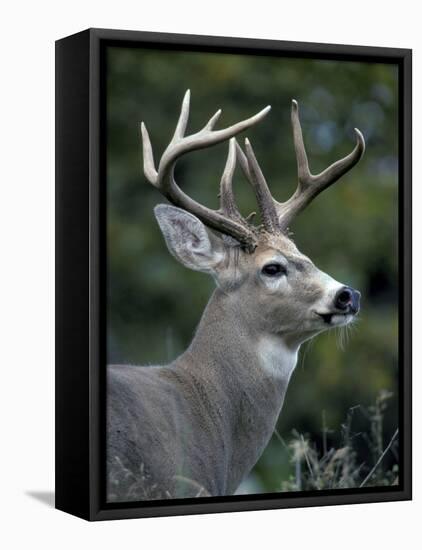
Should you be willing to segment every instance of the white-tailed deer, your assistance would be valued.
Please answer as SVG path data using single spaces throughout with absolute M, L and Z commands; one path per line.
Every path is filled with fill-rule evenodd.
M 301 130 L 297 102 L 293 101 L 291 114 L 298 171 L 298 186 L 292 197 L 281 204 L 272 197 L 249 141 L 245 139 L 245 154 L 233 137 L 261 120 L 270 111 L 268 107 L 253 117 L 223 130 L 214 130 L 220 111 L 196 134 L 184 136 L 188 120 L 190 95 L 187 91 L 175 132 L 156 169 L 148 132 L 142 123 L 144 171 L 146 177 L 173 205 L 161 204 L 155 208 L 155 215 L 171 254 L 185 266 L 212 275 L 216 288 L 203 314 L 191 344 L 182 355 L 166 366 L 144 367 L 118 365 L 108 366 L 108 455 L 108 500 L 136 500 L 188 496 L 233 494 L 260 457 L 274 430 L 301 344 L 324 330 L 349 324 L 359 311 L 360 293 L 336 281 L 321 271 L 295 247 L 287 231 L 294 218 L 320 193 L 352 168 L 362 156 L 365 146 L 362 134 L 356 129 L 357 144 L 352 152 L 316 176 L 310 173 Z M 184 193 L 174 179 L 175 164 L 182 155 L 229 139 L 229 152 L 220 187 L 220 208 L 214 211 L 198 203 Z M 231 183 L 237 160 L 254 191 L 261 215 L 262 225 L 255 226 L 239 212 L 234 200 Z

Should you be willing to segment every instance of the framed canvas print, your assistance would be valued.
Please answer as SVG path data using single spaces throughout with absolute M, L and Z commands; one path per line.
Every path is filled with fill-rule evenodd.
M 399 500 L 411 499 L 411 50 L 91 29 L 56 42 L 56 210 L 57 214 L 56 449 L 56 508 L 92 520 Z

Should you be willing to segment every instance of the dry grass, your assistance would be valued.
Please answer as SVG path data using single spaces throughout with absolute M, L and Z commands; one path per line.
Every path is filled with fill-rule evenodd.
M 398 484 L 398 429 L 388 442 L 384 443 L 384 414 L 391 394 L 383 390 L 378 396 L 374 405 L 364 408 L 360 406 L 352 407 L 349 411 L 345 422 L 341 427 L 341 445 L 336 448 L 332 447 L 328 448 L 328 434 L 330 430 L 326 427 L 324 415 L 322 422 L 322 441 L 317 444 L 308 437 L 293 430 L 293 439 L 287 444 L 276 430 L 275 436 L 287 450 L 292 466 L 292 473 L 288 479 L 281 484 L 281 492 L 297 491 L 387 486 Z M 353 421 L 356 414 L 362 414 L 368 423 L 368 431 L 355 433 L 353 429 Z M 360 454 L 357 450 L 357 442 L 365 444 L 370 461 L 364 462 L 357 460 Z
M 107 475 L 107 498 L 108 502 L 123 502 L 151 500 L 160 500 L 173 498 L 167 491 L 162 491 L 157 484 L 153 483 L 150 477 L 146 471 L 143 464 L 140 465 L 138 472 L 132 471 L 127 468 L 116 455 L 111 465 L 109 465 Z
M 155 484 L 142 463 L 138 472 L 132 471 L 125 466 L 120 459 L 116 456 L 108 469 L 108 478 L 107 493 L 109 502 L 123 502 L 157 500 L 165 500 L 175 498 L 198 497 L 210 496 L 206 489 L 195 481 L 185 476 L 179 475 L 175 476 L 174 481 L 173 493 L 162 489 L 156 482 Z

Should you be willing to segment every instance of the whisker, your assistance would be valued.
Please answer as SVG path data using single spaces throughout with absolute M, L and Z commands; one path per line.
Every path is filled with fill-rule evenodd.
M 301 358 L 301 364 L 300 368 L 303 369 L 304 367 L 305 359 L 309 351 L 314 344 L 314 339 L 311 339 L 306 342 L 302 349 L 303 349 L 302 355 Z

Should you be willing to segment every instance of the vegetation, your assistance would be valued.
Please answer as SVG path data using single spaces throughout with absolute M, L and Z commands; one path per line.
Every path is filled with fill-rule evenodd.
M 303 349 L 289 388 L 277 430 L 287 445 L 283 446 L 275 436 L 247 481 L 250 491 L 294 490 L 299 480 L 303 488 L 361 482 L 395 434 L 398 422 L 398 281 L 397 222 L 398 176 L 397 164 L 398 76 L 394 65 L 222 54 L 110 48 L 107 61 L 109 78 L 107 84 L 108 308 L 107 312 L 109 361 L 139 364 L 167 363 L 187 347 L 214 285 L 206 276 L 183 268 L 168 253 L 153 215 L 153 207 L 164 199 L 141 175 L 139 122 L 146 121 L 155 150 L 159 156 L 173 133 L 184 91 L 191 87 L 192 97 L 190 129 L 198 129 L 219 107 L 223 107 L 222 126 L 240 120 L 271 104 L 272 111 L 265 121 L 248 133 L 274 195 L 281 200 L 291 193 L 296 183 L 296 170 L 289 118 L 292 97 L 300 102 L 302 124 L 312 169 L 315 173 L 351 150 L 354 125 L 362 131 L 368 144 L 365 157 L 354 170 L 314 202 L 293 226 L 295 242 L 322 270 L 362 291 L 362 312 L 347 343 L 340 344 L 334 331 L 318 337 Z M 178 164 L 178 177 L 187 193 L 206 205 L 217 207 L 217 188 L 228 150 L 224 144 L 210 150 L 197 152 Z M 389 407 L 382 411 L 382 438 L 371 428 L 375 412 L 354 405 L 374 402 L 382 389 L 390 394 Z M 394 482 L 393 455 L 397 439 L 367 484 Z M 235 180 L 236 197 L 244 215 L 256 209 L 253 195 L 238 170 Z M 351 414 L 353 429 L 345 441 L 346 430 L 326 431 L 326 450 L 321 435 L 321 410 L 325 410 L 325 426 L 338 426 Z M 300 481 L 296 476 L 300 451 Z
M 370 486 L 394 485 L 398 484 L 398 430 L 396 430 L 388 444 L 384 447 L 383 426 L 383 414 L 387 405 L 387 401 L 392 395 L 387 392 L 380 392 L 374 405 L 367 409 L 357 406 L 350 409 L 345 422 L 341 427 L 341 446 L 337 448 L 328 446 L 328 436 L 330 431 L 323 422 L 320 442 L 314 442 L 294 430 L 292 439 L 287 447 L 290 459 L 294 467 L 294 474 L 286 481 L 282 481 L 281 486 L 283 491 L 311 490 L 352 488 Z M 353 418 L 356 413 L 363 414 L 368 426 L 367 432 L 354 432 L 353 425 Z M 371 463 L 359 462 L 359 457 L 362 453 L 360 449 L 362 442 L 367 448 L 367 456 L 371 457 Z M 275 435 L 286 448 L 286 444 L 277 431 Z

